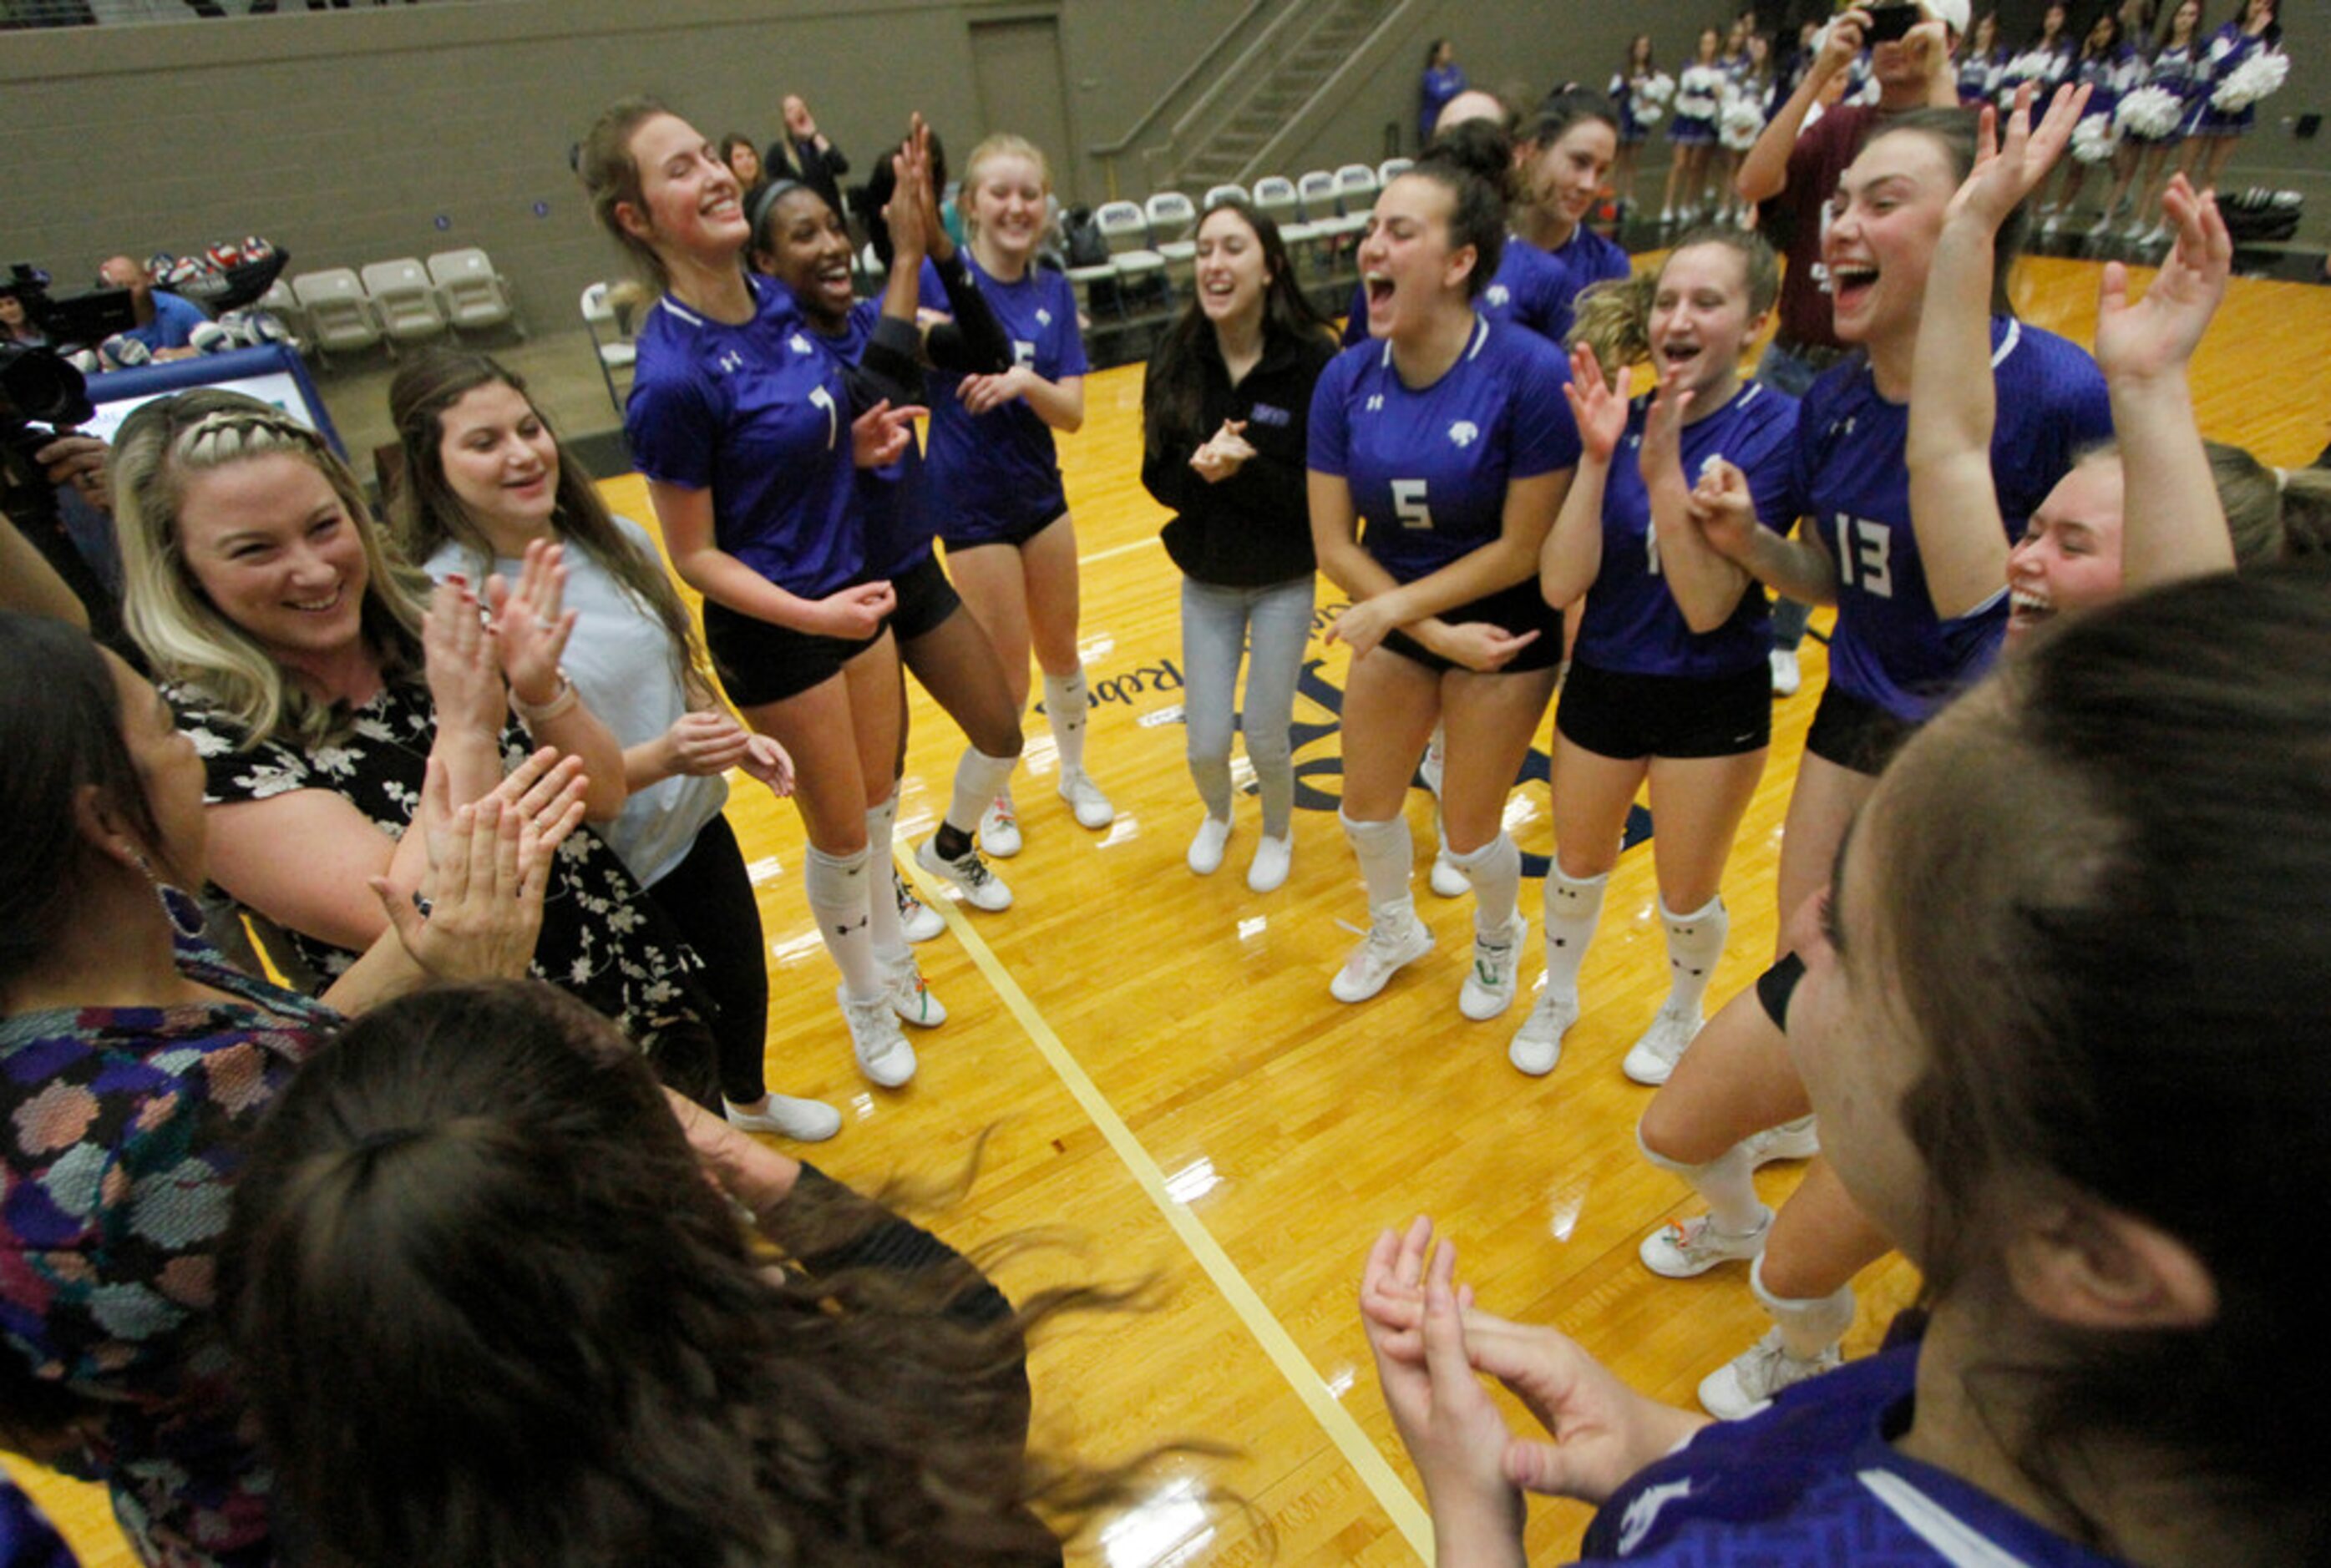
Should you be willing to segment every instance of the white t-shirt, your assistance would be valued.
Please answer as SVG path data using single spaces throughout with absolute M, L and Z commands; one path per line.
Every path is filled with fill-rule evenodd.
M 564 557 L 568 575 L 564 604 L 579 613 L 576 626 L 561 662 L 582 698 L 625 749 L 660 736 L 687 711 L 686 692 L 680 680 L 669 634 L 660 619 L 587 551 L 570 544 Z M 632 793 L 616 822 L 598 827 L 641 885 L 651 888 L 676 867 L 693 848 L 698 834 L 723 807 L 728 792 L 725 777 L 682 774 Z M 459 571 L 481 581 L 480 563 L 458 544 L 448 543 L 430 558 L 424 567 L 435 580 Z M 616 527 L 658 571 L 663 569 L 652 539 L 637 522 L 617 517 Z M 514 582 L 522 564 L 513 558 L 497 558 L 489 569 Z

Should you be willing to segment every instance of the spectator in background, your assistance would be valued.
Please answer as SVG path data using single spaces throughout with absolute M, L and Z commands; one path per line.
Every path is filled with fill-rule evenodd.
M 835 212 L 846 211 L 838 180 L 851 166 L 842 153 L 821 132 L 805 101 L 798 95 L 787 94 L 781 102 L 785 134 L 770 145 L 763 160 L 762 175 L 766 181 L 788 176 L 818 191 Z
M 1419 90 L 1419 149 L 1429 144 L 1440 123 L 1441 113 L 1451 99 L 1466 90 L 1469 84 L 1464 70 L 1456 63 L 1453 43 L 1446 38 L 1435 38 L 1429 46 Z
M 742 133 L 733 131 L 723 137 L 718 147 L 721 161 L 728 166 L 737 180 L 747 206 L 754 195 L 768 183 L 768 176 L 761 157 L 750 138 Z
M 51 341 L 48 335 L 33 323 L 14 280 L 0 280 L 0 344 L 17 347 L 49 347 Z
M 106 287 L 128 290 L 137 325 L 118 335 L 144 344 L 157 361 L 193 357 L 198 351 L 191 346 L 191 333 L 210 319 L 199 306 L 170 291 L 155 288 L 144 267 L 127 255 L 116 255 L 104 262 L 100 271 L 100 283 Z

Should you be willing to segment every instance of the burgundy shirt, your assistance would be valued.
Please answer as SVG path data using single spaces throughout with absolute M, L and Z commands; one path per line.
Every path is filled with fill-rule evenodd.
M 1833 329 L 1832 301 L 1817 281 L 1823 231 L 1822 214 L 1879 112 L 1874 105 L 1832 108 L 1797 139 L 1787 163 L 1785 189 L 1762 204 L 1759 220 L 1768 238 L 1782 249 L 1787 263 L 1779 299 L 1778 340 L 1795 347 L 1841 347 Z

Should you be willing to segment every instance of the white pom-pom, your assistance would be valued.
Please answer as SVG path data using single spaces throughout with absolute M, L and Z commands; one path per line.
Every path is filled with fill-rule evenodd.
M 1753 147 L 1763 131 L 1765 121 L 1761 108 L 1752 96 L 1742 95 L 1731 98 L 1723 105 L 1719 125 L 1719 141 L 1727 148 L 1744 152 Z
M 2288 77 L 2289 69 L 2288 56 L 2275 51 L 2260 51 L 2235 68 L 2213 91 L 2211 100 L 2212 108 L 2222 113 L 2232 114 L 2246 109 L 2281 88 Z
M 1641 96 L 1663 105 L 1673 99 L 1676 90 L 1674 79 L 1664 72 L 1656 72 L 1643 82 L 1639 90 Z
M 1635 118 L 1638 123 L 1646 127 L 1656 125 L 1664 118 L 1666 110 L 1660 102 L 1651 100 L 1642 100 L 1638 102 L 1635 111 Z
M 2035 50 L 2013 56 L 2003 69 L 2003 79 L 2012 83 L 2045 78 L 2050 72 L 2052 62 L 2049 52 Z
M 2112 158 L 2117 150 L 2119 143 L 2111 116 L 2098 114 L 2084 118 L 2077 124 L 2071 138 L 2070 151 L 2076 160 L 2088 164 L 2103 163 Z
M 2162 86 L 2149 85 L 2133 90 L 2121 100 L 2114 111 L 2114 128 L 2117 133 L 2147 140 L 2161 140 L 2174 133 L 2184 117 L 2185 106 L 2179 95 Z

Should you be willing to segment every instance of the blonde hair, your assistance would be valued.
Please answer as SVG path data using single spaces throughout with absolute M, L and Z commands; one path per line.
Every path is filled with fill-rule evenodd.
M 1589 346 L 1607 380 L 1615 381 L 1620 371 L 1647 359 L 1651 352 L 1648 332 L 1650 318 L 1666 267 L 1685 250 L 1708 244 L 1733 251 L 1741 261 L 1752 321 L 1771 310 L 1778 297 L 1779 262 L 1770 244 L 1753 231 L 1710 225 L 1693 229 L 1679 238 L 1658 268 L 1594 284 L 1575 299 L 1573 328 L 1565 338 L 1565 347 Z
M 357 532 L 367 571 L 360 633 L 391 675 L 421 669 L 421 622 L 430 587 L 424 575 L 403 559 L 375 523 L 357 480 L 319 433 L 270 404 L 237 393 L 203 388 L 143 404 L 122 425 L 111 459 L 115 514 L 125 568 L 125 622 L 161 678 L 199 688 L 252 740 L 281 740 L 314 747 L 345 733 L 348 717 L 305 692 L 259 642 L 214 606 L 186 561 L 178 515 L 188 477 L 256 458 L 287 453 L 309 463 L 327 480 Z
M 990 135 L 974 147 L 965 164 L 962 177 L 962 214 L 966 228 L 976 231 L 975 204 L 971 198 L 979 182 L 982 165 L 1001 157 L 1018 157 L 1033 164 L 1042 188 L 1048 195 L 1054 189 L 1049 162 L 1042 151 L 1025 138 L 1013 133 L 1001 132 Z

